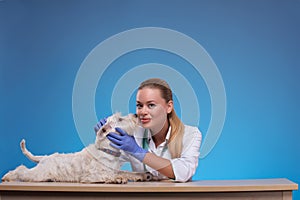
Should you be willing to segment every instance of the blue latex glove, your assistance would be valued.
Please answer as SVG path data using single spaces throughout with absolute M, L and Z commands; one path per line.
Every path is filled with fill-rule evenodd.
M 107 118 L 102 118 L 104 119 L 100 119 L 100 121 L 95 125 L 94 130 L 96 134 L 102 126 L 107 122 Z
M 123 150 L 127 152 L 137 159 L 142 162 L 145 156 L 148 151 L 147 151 L 139 146 L 136 142 L 133 136 L 128 135 L 125 131 L 120 128 L 115 128 L 117 132 L 121 133 L 120 134 L 119 136 L 117 133 L 110 132 L 107 136 L 107 138 L 111 141 L 110 145 L 115 148 Z

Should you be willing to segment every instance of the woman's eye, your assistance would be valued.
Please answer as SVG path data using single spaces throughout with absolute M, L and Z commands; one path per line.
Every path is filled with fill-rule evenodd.
M 153 104 L 149 104 L 148 106 L 150 109 L 155 107 L 157 105 Z
M 142 106 L 141 104 L 137 104 L 136 106 L 139 110 L 140 108 L 141 110 Z

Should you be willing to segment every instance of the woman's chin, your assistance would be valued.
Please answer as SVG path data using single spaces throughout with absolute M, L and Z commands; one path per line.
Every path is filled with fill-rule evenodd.
M 146 129 L 152 128 L 151 127 L 151 123 L 149 122 L 145 123 L 141 123 L 141 126 Z

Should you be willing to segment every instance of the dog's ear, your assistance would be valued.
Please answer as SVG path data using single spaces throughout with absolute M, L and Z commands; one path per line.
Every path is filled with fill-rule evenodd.
M 119 112 L 118 112 L 114 114 L 114 117 L 118 118 L 122 117 L 121 113 Z

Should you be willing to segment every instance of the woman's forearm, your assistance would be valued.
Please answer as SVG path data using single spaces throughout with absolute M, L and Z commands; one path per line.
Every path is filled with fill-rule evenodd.
M 170 160 L 160 157 L 159 157 L 152 153 L 148 152 L 145 156 L 143 162 L 143 163 L 152 168 L 171 179 L 175 179 L 175 175 Z

